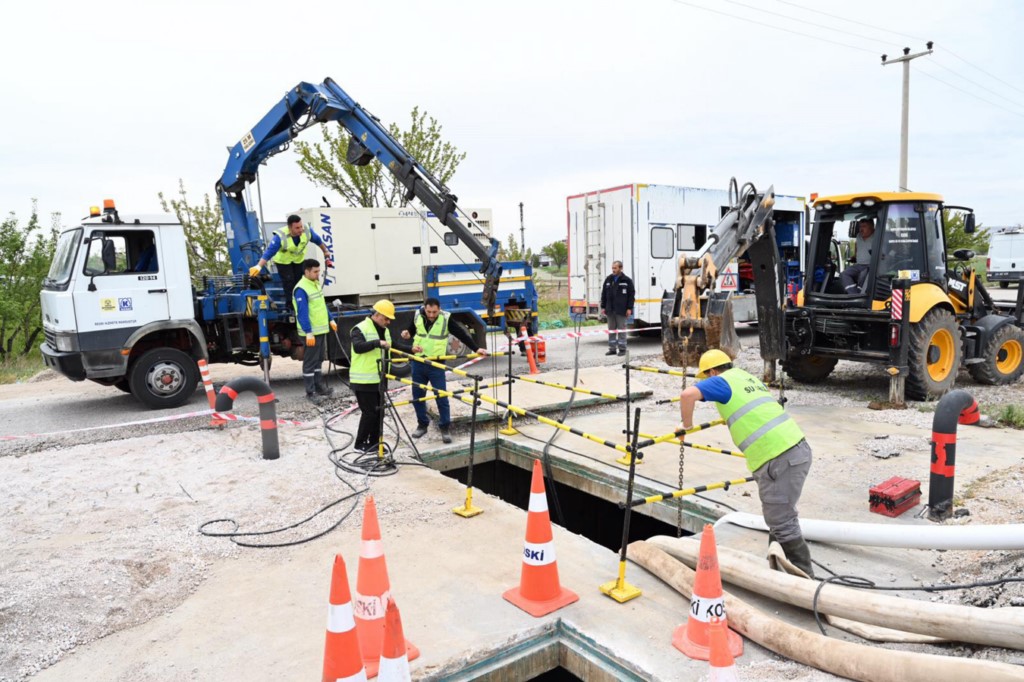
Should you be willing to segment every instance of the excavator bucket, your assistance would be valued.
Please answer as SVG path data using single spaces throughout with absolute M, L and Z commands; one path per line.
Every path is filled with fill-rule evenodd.
M 713 292 L 706 298 L 700 299 L 701 314 L 697 316 L 679 315 L 677 298 L 667 295 L 662 304 L 662 337 L 664 358 L 667 364 L 678 367 L 697 366 L 700 356 L 707 350 L 720 349 L 732 358 L 738 357 L 741 347 L 735 327 L 732 305 L 728 292 Z

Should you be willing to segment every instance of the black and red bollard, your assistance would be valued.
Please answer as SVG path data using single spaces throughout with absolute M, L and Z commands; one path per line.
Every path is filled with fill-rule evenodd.
M 976 424 L 981 417 L 976 400 L 966 390 L 958 389 L 947 394 L 939 401 L 933 421 L 933 434 L 931 444 L 931 460 L 928 511 L 930 520 L 941 521 L 947 519 L 952 515 L 956 445 L 957 424 Z
M 255 377 L 239 377 L 227 383 L 220 391 L 217 396 L 215 409 L 219 412 L 228 412 L 232 410 L 234 401 L 241 392 L 251 391 L 256 394 L 259 407 L 263 449 L 263 459 L 271 460 L 280 458 L 275 401 L 275 397 L 269 386 L 263 381 Z

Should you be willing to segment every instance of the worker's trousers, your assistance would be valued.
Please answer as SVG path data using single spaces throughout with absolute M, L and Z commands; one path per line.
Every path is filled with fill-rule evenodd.
M 618 314 L 608 309 L 606 314 L 609 332 L 608 337 L 608 341 L 609 349 L 616 350 L 625 351 L 627 347 L 627 335 L 624 331 L 617 333 L 611 333 L 611 330 L 622 330 L 626 329 L 628 322 L 628 317 L 624 314 Z
M 812 457 L 811 449 L 804 439 L 797 444 L 769 461 L 753 472 L 762 506 L 762 513 L 766 524 L 777 541 L 784 543 L 802 538 L 796 506 L 811 465 Z
M 364 450 L 377 447 L 381 435 L 380 423 L 382 407 L 381 402 L 382 397 L 379 390 L 379 384 L 354 384 L 353 387 L 361 413 L 354 447 L 358 450 Z
M 852 264 L 843 270 L 840 276 L 841 282 L 845 292 L 848 294 L 859 294 L 863 291 L 869 271 L 869 265 L 863 264 Z
M 446 374 L 445 370 L 414 361 L 412 369 L 412 380 L 418 384 L 428 384 L 437 390 L 446 390 Z M 450 406 L 448 397 L 440 397 L 435 400 L 439 415 L 439 421 L 438 425 L 440 429 L 447 429 L 450 424 Z M 419 426 L 427 426 L 429 422 L 426 403 L 416 401 L 413 405 Z M 425 397 L 427 390 L 415 384 L 412 389 L 413 401 Z
M 327 342 L 326 333 L 314 337 L 316 342 L 316 346 L 305 346 L 302 369 L 305 391 L 308 396 L 324 392 L 325 388 L 322 376 L 322 365 Z

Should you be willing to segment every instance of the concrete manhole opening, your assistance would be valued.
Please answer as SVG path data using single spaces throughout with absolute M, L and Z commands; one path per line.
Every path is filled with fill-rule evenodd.
M 560 467 L 561 461 L 552 459 L 552 468 L 555 481 L 545 480 L 552 522 L 613 551 L 618 551 L 621 546 L 624 511 L 617 503 L 625 498 L 625 490 L 608 490 L 606 486 L 601 486 L 605 498 L 579 489 L 587 484 L 586 475 L 578 471 L 570 472 Z M 530 497 L 531 471 L 532 457 L 506 447 L 499 442 L 496 450 L 493 442 L 477 450 L 473 471 L 473 488 L 494 496 L 525 510 Z M 677 527 L 634 509 L 630 517 L 629 542 L 659 535 L 677 535 Z M 465 453 L 458 453 L 451 457 L 433 458 L 425 455 L 424 460 L 432 467 L 465 484 L 468 472 Z M 683 535 L 692 535 L 684 526 Z

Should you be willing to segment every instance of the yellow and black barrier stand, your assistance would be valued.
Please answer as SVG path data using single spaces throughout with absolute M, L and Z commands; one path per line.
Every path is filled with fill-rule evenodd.
M 507 374 L 508 378 L 508 403 L 512 404 L 513 398 L 512 393 L 514 380 L 512 373 L 512 353 L 510 349 L 508 353 L 508 370 Z M 519 432 L 513 427 L 513 415 L 512 411 L 507 411 L 507 427 L 499 430 L 500 434 L 508 436 L 517 435 Z
M 682 445 L 689 448 L 735 457 L 745 457 L 743 452 L 719 448 L 711 446 L 692 443 L 681 440 L 677 438 L 666 442 L 673 444 Z M 653 434 L 647 434 L 641 433 L 640 436 L 644 438 L 654 438 Z
M 627 501 L 624 505 L 636 507 L 691 495 L 718 489 L 727 490 L 732 486 L 752 482 L 754 481 L 753 475 L 745 478 L 728 480 L 689 488 L 652 496 L 645 498 L 632 501 L 627 497 Z M 622 502 L 619 506 L 623 506 Z
M 482 381 L 484 377 L 455 368 L 449 367 L 442 363 L 433 361 L 407 352 L 392 348 L 390 353 L 399 355 L 413 361 L 451 372 L 457 375 L 465 377 L 473 380 Z
M 632 500 L 635 472 L 635 462 L 643 456 L 637 450 L 640 419 L 640 408 L 636 408 L 629 451 L 637 456 L 632 457 L 628 477 L 626 498 L 624 510 L 623 528 L 617 579 L 598 586 L 601 592 L 620 603 L 624 603 L 642 595 L 642 590 L 626 582 L 626 557 L 629 534 L 630 517 L 633 504 Z
M 671 443 L 678 443 L 681 436 L 686 435 L 704 430 L 714 426 L 725 424 L 725 420 L 719 419 L 710 422 L 697 425 L 686 430 L 679 429 L 669 434 L 655 437 L 647 437 L 645 434 L 645 440 L 639 443 L 639 448 L 644 448 L 656 444 L 668 442 Z M 624 465 L 630 465 L 630 454 L 628 453 L 614 461 Z
M 472 482 L 474 461 L 476 424 L 477 410 L 479 402 L 479 380 L 475 380 L 474 384 L 473 399 L 471 414 L 469 454 L 467 477 L 466 499 L 464 505 L 453 509 L 455 514 L 465 518 L 469 518 L 483 513 L 483 510 L 472 505 Z

